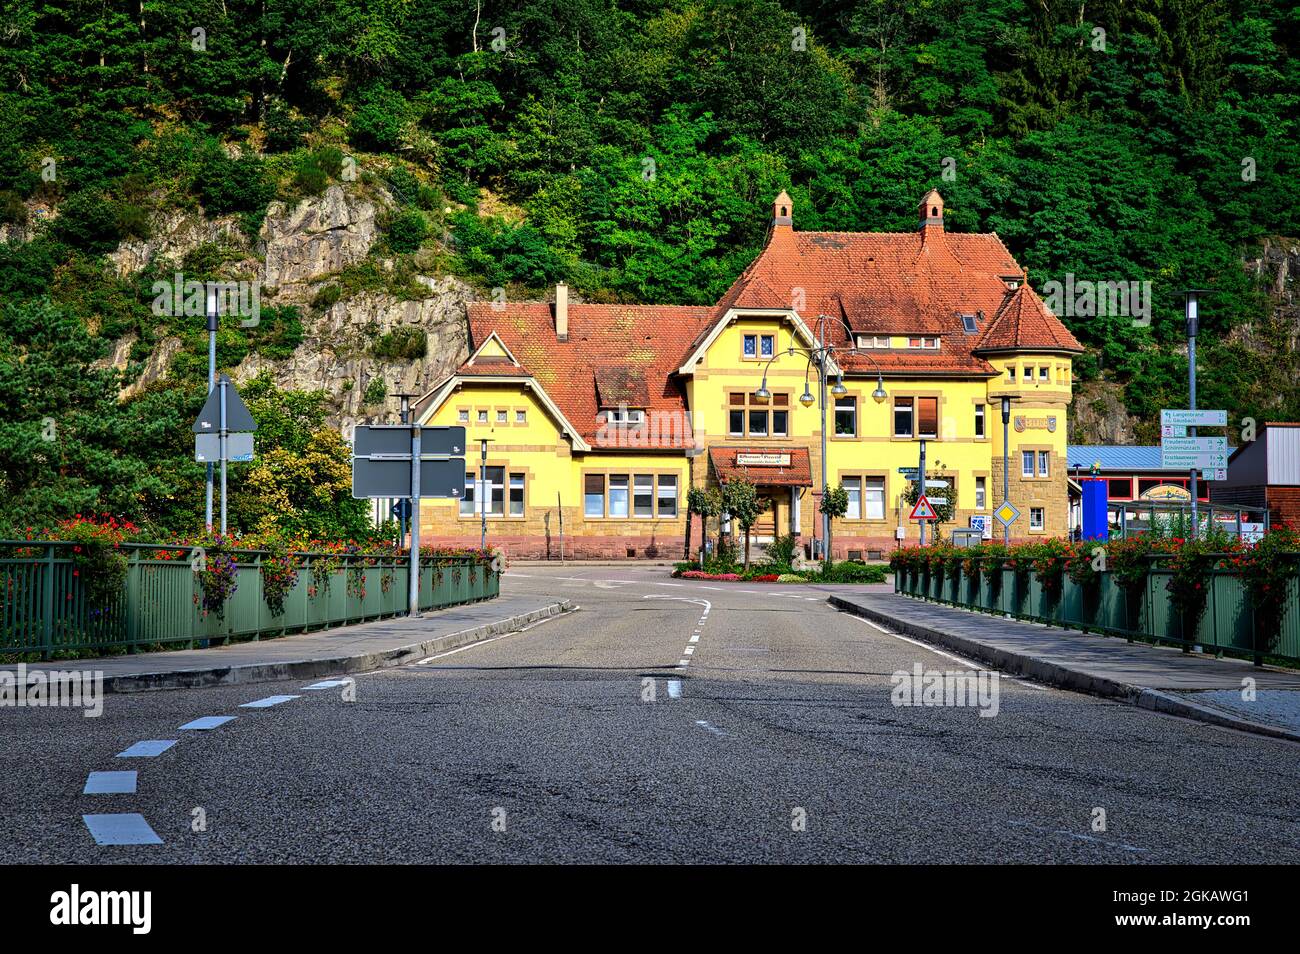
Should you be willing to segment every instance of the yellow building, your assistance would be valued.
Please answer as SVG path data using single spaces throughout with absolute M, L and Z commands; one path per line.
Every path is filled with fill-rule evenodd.
M 833 522 L 835 555 L 876 558 L 919 535 L 904 497 L 924 439 L 928 476 L 947 483 L 931 494 L 949 500 L 953 511 L 940 533 L 986 522 L 1003 498 L 1002 397 L 1010 397 L 1010 500 L 1021 512 L 1013 537 L 1064 534 L 1067 526 L 1066 419 L 1078 342 L 1047 309 L 996 234 L 946 233 L 941 196 L 932 190 L 922 201 L 917 231 L 908 233 L 795 232 L 790 197 L 777 196 L 766 247 L 716 306 L 696 307 L 575 304 L 559 285 L 553 302 L 469 305 L 471 357 L 415 405 L 421 424 L 466 426 L 469 452 L 464 499 L 424 501 L 420 526 L 425 541 L 477 544 L 482 506 L 486 506 L 489 540 L 516 557 L 559 557 L 562 530 L 566 557 L 679 557 L 684 551 L 686 489 L 745 475 L 770 504 L 753 535 L 760 541 L 791 532 L 806 544 L 821 533 L 817 508 L 824 483 L 818 373 L 810 352 L 833 345 L 826 363 L 826 478 L 849 491 L 849 514 Z M 478 447 L 487 440 L 486 480 L 480 483 Z

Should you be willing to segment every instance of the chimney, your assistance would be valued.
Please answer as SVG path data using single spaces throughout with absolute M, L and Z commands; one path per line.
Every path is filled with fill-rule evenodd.
M 773 211 L 772 224 L 774 228 L 781 228 L 792 229 L 792 201 L 787 192 L 783 190 L 775 199 L 773 203 Z
M 555 298 L 555 319 L 556 337 L 558 342 L 568 342 L 568 289 L 566 283 L 557 283 Z
M 943 216 L 944 202 L 938 191 L 931 189 L 922 199 L 919 208 L 919 226 L 924 234 L 929 228 L 937 228 L 941 233 L 943 230 Z

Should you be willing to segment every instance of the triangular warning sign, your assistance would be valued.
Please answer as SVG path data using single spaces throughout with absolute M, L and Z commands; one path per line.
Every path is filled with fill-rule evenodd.
M 217 386 L 213 388 L 192 428 L 193 432 L 198 434 L 219 432 L 221 421 L 221 382 L 225 382 L 226 408 L 226 431 L 231 432 L 252 432 L 258 428 L 245 404 L 227 375 L 221 375 Z
M 938 516 L 933 506 L 925 495 L 920 495 L 910 514 L 910 519 L 917 520 L 937 520 Z

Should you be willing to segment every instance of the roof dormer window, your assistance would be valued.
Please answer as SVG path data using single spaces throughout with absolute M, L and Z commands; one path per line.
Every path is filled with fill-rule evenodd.
M 890 338 L 886 336 L 859 335 L 856 339 L 856 344 L 859 349 L 886 349 L 890 347 Z
M 618 407 L 620 408 L 610 408 L 605 410 L 605 421 L 607 425 L 626 426 L 633 426 L 643 424 L 645 420 L 645 409 L 637 408 Z
M 1020 285 L 1023 277 L 1019 275 L 1005 275 L 1000 276 L 1008 290 L 1016 290 Z
M 917 349 L 938 350 L 940 346 L 940 341 L 939 337 L 929 336 L 923 337 L 910 337 L 908 340 L 908 348 Z

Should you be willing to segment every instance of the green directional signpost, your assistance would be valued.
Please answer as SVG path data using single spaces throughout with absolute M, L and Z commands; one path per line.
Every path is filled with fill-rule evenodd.
M 418 424 L 397 425 L 357 425 L 354 432 L 352 497 L 359 499 L 398 497 L 408 499 L 411 517 L 409 611 L 411 616 L 419 616 L 418 592 L 419 584 L 419 518 L 421 497 L 458 498 L 463 495 L 465 475 L 465 427 L 422 427 Z
M 1198 437 L 1198 427 L 1227 427 L 1227 410 L 1203 410 L 1193 409 L 1162 409 L 1161 414 L 1161 468 L 1189 470 L 1190 476 L 1192 536 L 1199 536 L 1198 497 L 1197 478 L 1198 472 L 1208 481 L 1222 481 L 1227 479 L 1227 461 L 1229 454 L 1226 437 Z
M 223 374 L 217 380 L 192 428 L 195 438 L 195 460 L 200 463 L 220 465 L 220 532 L 224 535 L 227 531 L 227 465 L 228 461 L 245 462 L 253 460 L 254 450 L 253 432 L 257 429 L 257 425 L 230 378 Z M 209 507 L 206 524 L 208 531 L 212 529 L 211 511 Z

